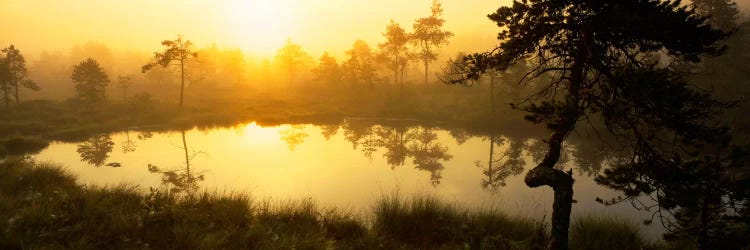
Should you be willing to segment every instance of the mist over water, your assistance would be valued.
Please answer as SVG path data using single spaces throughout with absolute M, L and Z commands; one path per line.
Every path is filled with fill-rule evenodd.
M 517 216 L 550 217 L 551 190 L 540 188 L 532 189 L 525 186 L 523 180 L 524 171 L 510 176 L 504 180 L 506 186 L 485 189 L 481 184 L 487 177 L 475 162 L 485 162 L 489 155 L 489 138 L 482 136 L 471 136 L 457 140 L 448 130 L 430 129 L 436 137 L 431 143 L 445 148 L 445 154 L 452 157 L 448 160 L 437 160 L 441 168 L 425 169 L 415 163 L 413 154 L 404 155 L 403 165 L 393 166 L 387 158 L 395 154 L 389 148 L 378 146 L 368 149 L 362 143 L 355 147 L 347 137 L 353 136 L 346 126 L 284 125 L 265 127 L 250 123 L 221 128 L 187 130 L 185 134 L 192 172 L 204 175 L 204 180 L 197 181 L 199 188 L 211 192 L 247 192 L 257 199 L 291 200 L 309 197 L 323 205 L 350 208 L 363 213 L 371 210 L 375 200 L 382 195 L 397 192 L 404 195 L 417 194 L 434 194 L 447 200 L 471 207 L 497 207 Z M 84 143 L 70 143 L 56 142 L 34 157 L 38 161 L 58 161 L 78 177 L 81 183 L 102 186 L 122 184 L 135 184 L 142 188 L 172 188 L 173 185 L 163 183 L 161 174 L 147 171 L 149 164 L 172 170 L 185 169 L 185 161 L 180 131 L 155 132 L 148 138 L 138 137 L 138 130 L 107 135 L 115 145 L 99 167 L 76 155 L 76 149 Z M 637 211 L 628 203 L 606 206 L 594 201 L 598 197 L 605 199 L 616 197 L 618 193 L 597 185 L 589 174 L 576 174 L 574 216 L 594 213 L 627 218 L 639 224 L 651 214 Z M 641 226 L 645 234 L 652 238 L 658 238 L 663 229 L 656 225 Z M 406 133 L 418 133 L 427 129 L 421 126 L 404 127 Z M 529 152 L 525 152 L 526 169 L 534 167 Z M 498 144 L 498 155 L 509 149 L 507 144 Z M 366 124 L 368 128 L 389 128 L 378 124 Z M 418 142 L 412 139 L 404 142 L 405 146 Z M 106 163 L 119 163 L 118 167 L 107 166 Z M 125 144 L 134 146 L 123 151 Z
M 750 15 L 750 0 L 489 1 L 481 0 L 453 1 L 240 0 L 84 1 L 5 0 L 0 3 L 0 23 L 7 24 L 0 38 L 0 233 L 0 249 L 32 248 L 323 249 L 643 249 L 746 249 L 750 244 L 750 106 Z

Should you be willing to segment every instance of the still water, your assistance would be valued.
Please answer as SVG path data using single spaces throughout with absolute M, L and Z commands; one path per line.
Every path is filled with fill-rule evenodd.
M 523 182 L 523 174 L 537 162 L 529 146 L 534 140 L 501 135 L 495 136 L 471 135 L 459 132 L 419 126 L 391 126 L 349 121 L 341 125 L 287 125 L 264 127 L 251 123 L 225 128 L 198 129 L 166 132 L 146 132 L 135 130 L 94 137 L 85 142 L 77 143 L 56 142 L 34 157 L 38 161 L 60 163 L 77 176 L 82 184 L 101 185 L 135 184 L 146 190 L 150 187 L 180 189 L 196 189 L 229 193 L 244 192 L 256 198 L 279 200 L 311 198 L 323 206 L 333 206 L 360 211 L 368 211 L 378 196 L 396 191 L 406 197 L 413 193 L 437 195 L 448 201 L 471 207 L 491 206 L 500 208 L 513 215 L 551 218 L 552 191 L 548 188 L 529 189 Z M 597 185 L 588 172 L 576 170 L 574 216 L 588 213 L 625 218 L 639 224 L 651 214 L 636 210 L 628 203 L 606 206 L 594 201 L 598 196 L 605 199 L 616 197 L 617 193 Z M 662 230 L 656 226 L 641 226 L 644 236 L 657 237 Z M 576 165 L 580 160 L 565 163 L 566 169 Z

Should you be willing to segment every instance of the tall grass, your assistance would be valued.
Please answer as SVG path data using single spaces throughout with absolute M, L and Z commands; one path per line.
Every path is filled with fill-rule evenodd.
M 407 200 L 397 194 L 383 195 L 376 203 L 374 213 L 373 232 L 379 236 L 395 240 L 415 248 L 430 249 L 446 246 L 458 248 L 468 247 L 474 249 L 543 249 L 547 242 L 546 227 L 542 221 L 526 218 L 510 217 L 495 209 L 471 209 L 444 202 L 434 196 L 416 195 Z
M 571 249 L 591 250 L 604 249 L 637 250 L 649 248 L 649 243 L 640 236 L 638 225 L 627 220 L 599 215 L 587 214 L 574 218 L 570 228 L 570 245 Z
M 497 209 L 464 207 L 442 201 L 435 197 L 419 194 L 406 199 L 396 194 L 383 196 L 376 201 L 371 214 L 360 216 L 335 208 L 326 208 L 309 199 L 281 201 L 255 200 L 243 194 L 192 193 L 178 195 L 156 189 L 144 190 L 135 186 L 122 185 L 106 187 L 84 186 L 76 183 L 75 178 L 55 165 L 12 160 L 0 164 L 0 249 L 113 249 L 143 249 L 147 248 L 158 249 L 543 249 L 548 243 L 547 228 L 543 220 L 508 216 Z M 571 242 L 574 249 L 640 249 L 646 244 L 637 236 L 637 227 L 623 222 L 593 217 L 584 217 L 576 220 L 572 227 Z

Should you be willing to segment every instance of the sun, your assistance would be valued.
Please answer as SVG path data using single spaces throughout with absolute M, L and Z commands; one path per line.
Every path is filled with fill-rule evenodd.
M 227 24 L 226 27 L 232 38 L 235 39 L 239 46 L 251 51 L 265 53 L 271 53 L 278 49 L 291 34 L 291 25 L 290 20 L 293 10 L 292 6 L 288 1 L 278 0 L 236 0 L 225 2 Z

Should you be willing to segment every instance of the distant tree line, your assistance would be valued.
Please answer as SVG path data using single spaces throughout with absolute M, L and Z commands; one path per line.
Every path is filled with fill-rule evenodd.
M 0 91 L 2 91 L 2 98 L 5 108 L 9 108 L 11 100 L 15 100 L 17 106 L 20 102 L 19 89 L 26 88 L 36 91 L 40 90 L 40 87 L 35 82 L 28 78 L 28 71 L 26 67 L 26 60 L 20 50 L 13 45 L 2 49 L 0 56 Z

